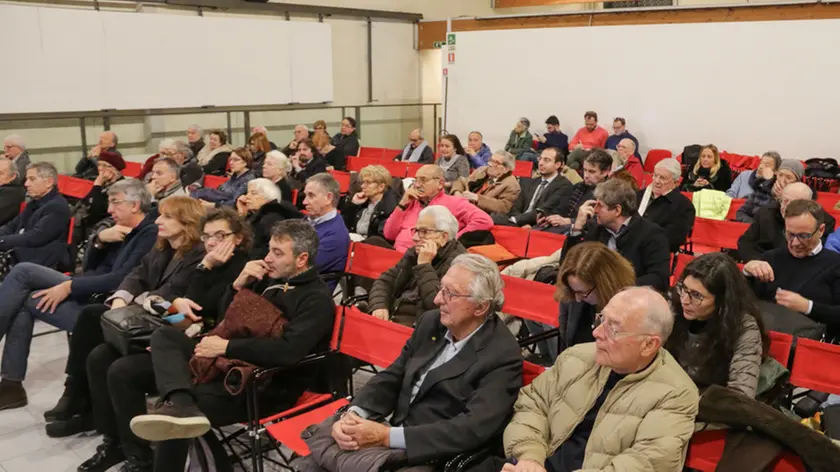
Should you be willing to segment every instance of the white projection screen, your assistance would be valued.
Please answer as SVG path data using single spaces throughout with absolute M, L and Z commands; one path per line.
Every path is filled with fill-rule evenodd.
M 0 76 L 0 113 L 60 112 L 109 109 L 135 109 L 331 102 L 333 95 L 331 60 L 324 63 L 323 57 L 331 58 L 331 30 L 328 24 L 291 22 L 280 19 L 257 19 L 171 15 L 156 13 L 128 13 L 13 5 L 0 5 L 0 56 L 7 67 Z M 300 51 L 309 51 L 314 44 L 322 54 L 301 56 Z
M 544 121 L 551 114 L 558 116 L 562 129 L 570 138 L 583 123 L 584 111 L 593 110 L 599 114 L 600 124 L 610 132 L 613 117 L 625 117 L 629 130 L 639 138 L 643 157 L 650 148 L 669 149 L 677 153 L 686 145 L 713 143 L 725 151 L 755 155 L 771 149 L 779 151 L 784 158 L 840 157 L 835 141 L 840 97 L 836 83 L 840 73 L 840 56 L 833 47 L 840 44 L 840 20 L 791 21 L 589 27 L 465 32 L 456 34 L 455 62 L 448 65 L 446 49 L 443 54 L 444 68 L 448 68 L 447 130 L 465 138 L 470 130 L 480 130 L 493 148 L 502 148 L 519 116 L 530 118 L 532 128 L 544 133 Z

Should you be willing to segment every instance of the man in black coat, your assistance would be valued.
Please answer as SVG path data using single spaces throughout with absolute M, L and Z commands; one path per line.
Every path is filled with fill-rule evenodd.
M 495 312 L 503 305 L 502 283 L 496 265 L 482 256 L 466 254 L 457 257 L 443 279 L 435 303 L 441 308 L 423 314 L 397 360 L 370 380 L 355 398 L 347 412 L 333 425 L 332 436 L 338 446 L 347 451 L 379 446 L 404 450 L 409 463 L 418 464 L 441 460 L 482 446 L 499 435 L 510 417 L 517 393 L 522 384 L 522 359 L 516 341 Z M 475 291 L 472 282 L 480 278 L 482 291 Z
M 756 213 L 755 218 L 747 230 L 738 240 L 738 258 L 744 262 L 760 259 L 763 253 L 775 249 L 786 247 L 787 243 L 784 233 L 785 229 L 785 221 L 783 215 L 789 202 L 800 199 L 809 200 L 813 199 L 813 192 L 805 183 L 797 182 L 784 187 L 781 201 L 775 201 L 762 208 Z M 825 211 L 825 230 L 822 237 L 823 245 L 828 237 L 835 230 L 835 219 Z
M 0 251 L 12 251 L 13 263 L 30 262 L 52 268 L 67 263 L 69 258 L 67 240 L 69 230 L 70 210 L 67 202 L 57 189 L 58 172 L 52 164 L 45 162 L 38 162 L 30 165 L 26 173 L 25 189 L 28 195 L 32 200 L 27 204 L 22 213 L 0 228 Z
M 512 226 L 533 226 L 537 224 L 539 216 L 552 214 L 567 206 L 573 189 L 571 182 L 560 174 L 565 164 L 565 155 L 556 148 L 547 148 L 542 151 L 538 163 L 539 179 L 520 179 L 521 192 L 508 214 L 495 213 L 492 215 L 494 224 Z
M 646 188 L 637 192 L 639 205 L 638 210 L 639 214 L 646 219 L 660 226 L 664 231 L 670 252 L 676 253 L 685 242 L 692 229 L 696 215 L 696 211 L 692 202 L 679 191 L 678 186 L 681 176 L 681 168 L 679 162 L 669 157 L 656 164 L 654 171 L 652 184 Z
M 650 286 L 662 292 L 668 288 L 670 272 L 668 243 L 661 227 L 639 216 L 637 212 L 636 194 L 627 182 L 616 179 L 600 184 L 595 191 L 595 200 L 586 201 L 581 207 L 564 246 L 562 254 L 567 254 L 569 249 L 583 241 L 598 241 L 617 251 L 633 265 L 636 275 L 636 286 Z
M 17 166 L 9 159 L 0 157 L 0 226 L 5 225 L 14 218 L 19 215 L 21 205 L 25 199 L 25 188 L 19 183 Z

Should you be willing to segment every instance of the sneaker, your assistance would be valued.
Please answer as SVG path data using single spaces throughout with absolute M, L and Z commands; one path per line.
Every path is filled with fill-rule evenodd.
M 209 421 L 194 404 L 182 405 L 176 405 L 170 401 L 159 402 L 148 414 L 134 417 L 130 423 L 131 430 L 139 438 L 154 442 L 176 439 L 188 439 L 202 436 L 210 430 L 211 426 Z
M 0 381 L 0 410 L 4 410 L 25 407 L 28 403 L 26 392 L 21 382 L 17 382 L 6 380 Z
M 119 443 L 113 439 L 106 436 L 101 444 L 97 446 L 95 454 L 90 458 L 82 463 L 77 469 L 78 472 L 104 472 L 116 465 L 126 460 L 124 453 Z
M 86 412 L 81 414 L 77 414 L 66 420 L 62 420 L 56 421 L 46 424 L 46 435 L 53 438 L 60 438 L 74 435 L 80 433 L 94 431 L 93 417 L 91 412 Z

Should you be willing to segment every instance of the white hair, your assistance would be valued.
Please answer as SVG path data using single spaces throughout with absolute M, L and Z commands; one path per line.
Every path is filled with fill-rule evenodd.
M 419 139 L 425 139 L 423 130 L 421 128 L 417 128 L 411 131 L 414 132 L 416 131 L 418 134 Z
M 199 135 L 203 134 L 203 128 L 200 126 L 196 124 L 191 124 L 193 125 L 188 126 L 187 130 L 195 130 Z
M 276 165 L 287 173 L 290 173 L 292 169 L 292 165 L 290 161 L 286 155 L 282 152 L 278 150 L 273 150 L 266 153 L 265 161 L 270 159 L 275 162 Z
M 488 258 L 477 254 L 461 254 L 454 259 L 450 268 L 457 266 L 464 268 L 473 274 L 473 279 L 470 284 L 470 295 L 473 300 L 477 302 L 491 302 L 491 308 L 488 315 L 500 309 L 504 304 L 504 283 L 501 278 L 497 264 Z
M 175 140 L 173 139 L 167 138 L 162 140 L 159 144 L 158 149 L 159 151 L 165 149 L 171 148 L 175 148 L 177 151 L 177 144 Z
M 674 181 L 678 181 L 681 177 L 682 172 L 680 163 L 676 159 L 672 158 L 668 158 L 660 161 L 655 165 L 654 170 L 661 169 L 666 171 L 672 174 Z
M 499 150 L 493 153 L 494 156 L 498 156 L 503 157 L 504 167 L 509 170 L 513 170 L 516 165 L 516 160 L 515 156 L 511 153 L 507 151 L 503 150 Z
M 4 143 L 8 143 L 13 146 L 19 147 L 20 149 L 25 150 L 26 146 L 24 138 L 21 135 L 13 134 L 5 137 L 3 141 Z
M 257 126 L 252 127 L 252 132 L 261 133 L 266 135 L 267 137 L 267 129 L 266 127 L 261 125 L 257 125 Z
M 635 142 L 631 139 L 627 138 L 625 138 L 620 141 L 620 142 L 627 141 L 635 152 L 636 146 Z
M 257 178 L 248 182 L 248 189 L 256 192 L 262 196 L 268 201 L 281 201 L 281 190 L 272 182 L 265 178 Z
M 436 230 L 442 231 L 447 233 L 449 237 L 449 240 L 456 240 L 458 229 L 458 223 L 456 219 L 452 214 L 448 208 L 440 205 L 432 205 L 422 209 L 418 216 L 418 220 L 427 216 L 431 217 L 434 221 L 434 226 Z

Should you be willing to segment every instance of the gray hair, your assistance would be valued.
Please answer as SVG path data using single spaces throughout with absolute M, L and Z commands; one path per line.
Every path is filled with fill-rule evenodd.
M 258 125 L 253 127 L 252 126 L 252 131 L 256 131 L 257 133 L 261 133 L 266 135 L 266 137 L 268 133 L 266 127 L 262 125 Z M 299 126 L 303 126 L 305 127 L 307 125 L 298 125 L 295 127 Z
M 314 228 L 308 221 L 297 219 L 287 219 L 276 224 L 271 231 L 271 239 L 291 239 L 293 248 L 293 255 L 296 257 L 304 253 L 308 253 L 308 267 L 313 267 L 318 254 L 319 240 L 318 236 Z
M 291 162 L 286 155 L 282 152 L 278 150 L 273 150 L 266 153 L 265 161 L 270 159 L 274 160 L 277 165 L 288 173 L 291 172 L 292 166 Z
M 14 162 L 11 160 L 5 157 L 0 157 L 0 164 L 5 164 L 7 168 L 7 171 L 13 176 L 18 176 L 18 169 Z
M 447 207 L 439 205 L 432 205 L 421 210 L 418 216 L 418 220 L 427 216 L 431 217 L 434 221 L 434 225 L 435 229 L 448 233 L 449 240 L 456 240 L 458 229 L 458 222 Z
M 25 150 L 26 146 L 24 138 L 20 135 L 16 134 L 12 134 L 5 137 L 3 141 L 8 142 L 12 145 L 18 147 L 23 150 Z
M 173 147 L 177 148 L 175 140 L 174 140 L 170 138 L 167 138 L 162 140 L 159 144 L 158 149 L 159 151 L 165 148 L 173 148 Z
M 315 183 L 327 192 L 332 194 L 332 206 L 333 208 L 337 207 L 340 196 L 340 186 L 333 176 L 328 173 L 319 173 L 310 177 L 306 182 L 308 184 L 311 182 Z
M 419 139 L 425 139 L 423 130 L 420 128 L 416 128 L 411 131 L 414 132 L 416 131 L 418 133 Z
M 514 170 L 516 163 L 516 159 L 514 155 L 507 151 L 503 150 L 499 150 L 493 153 L 494 156 L 501 156 L 504 161 L 504 167 L 509 170 Z
M 813 189 L 812 189 L 806 184 L 802 182 L 794 182 L 785 187 L 782 191 L 782 196 L 799 196 L 800 199 L 813 199 L 814 195 Z M 793 201 L 798 198 L 792 198 Z
M 140 202 L 140 211 L 145 214 L 150 213 L 152 206 L 152 196 L 142 181 L 132 178 L 127 178 L 116 182 L 109 186 L 107 192 L 109 197 L 122 193 L 126 202 L 132 203 L 136 202 Z
M 505 299 L 503 291 L 504 287 L 504 283 L 501 278 L 497 264 L 488 258 L 484 256 L 476 254 L 461 254 L 454 259 L 450 267 L 460 266 L 473 274 L 473 279 L 470 284 L 470 296 L 476 302 L 491 302 L 491 307 L 487 315 L 493 314 L 503 306 Z
M 279 188 L 272 182 L 268 179 L 264 178 L 258 178 L 250 181 L 247 186 L 249 190 L 253 190 L 263 196 L 267 201 L 281 201 L 282 196 Z
M 647 333 L 659 334 L 663 346 L 672 333 L 674 321 L 674 315 L 669 304 L 662 295 L 652 288 L 646 286 L 644 287 L 628 287 L 620 291 L 634 295 L 635 300 L 638 305 L 643 308 L 643 318 L 640 323 L 643 331 Z
M 638 208 L 636 194 L 628 182 L 618 179 L 611 179 L 596 186 L 594 193 L 594 198 L 611 209 L 620 204 L 622 216 L 631 216 Z
M 772 151 L 772 150 L 764 153 L 761 157 L 769 157 L 773 159 L 774 161 L 774 168 L 775 170 L 779 169 L 780 166 L 782 161 L 782 157 L 780 155 L 777 151 Z
M 184 157 L 184 161 L 186 162 L 194 158 L 193 152 L 188 143 L 182 140 L 178 140 L 173 143 L 176 149 L 176 153 L 182 154 Z
M 188 126 L 187 130 L 195 130 L 200 135 L 202 135 L 204 130 L 203 129 L 202 127 L 196 124 L 192 124 Z
M 32 163 L 25 167 L 27 171 L 31 170 L 35 170 L 38 177 L 47 179 L 51 179 L 55 186 L 57 183 L 58 173 L 56 168 L 53 164 L 43 161 Z
M 668 158 L 662 160 L 655 165 L 654 170 L 659 169 L 664 170 L 672 174 L 674 181 L 679 181 L 680 177 L 681 179 L 682 172 L 680 163 L 674 158 Z
M 529 119 L 525 117 L 521 117 L 518 121 L 520 123 L 527 129 L 530 127 L 530 121 Z
M 161 157 L 156 160 L 154 164 L 155 165 L 162 163 L 166 165 L 169 169 L 172 172 L 176 175 L 179 175 L 180 167 L 178 163 L 174 159 L 167 157 Z

